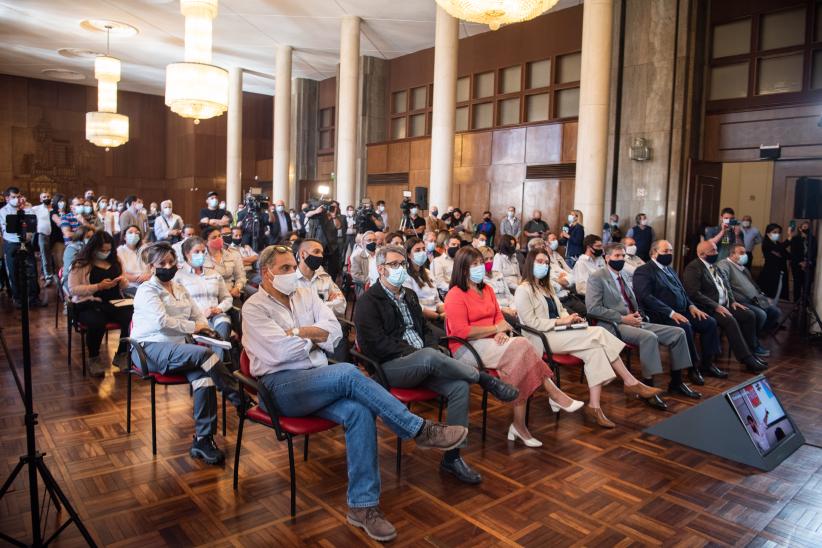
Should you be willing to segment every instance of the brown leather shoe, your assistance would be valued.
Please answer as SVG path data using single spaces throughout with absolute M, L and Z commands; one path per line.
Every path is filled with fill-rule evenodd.
M 586 419 L 591 421 L 604 428 L 615 428 L 615 424 L 607 418 L 601 408 L 594 408 L 589 405 L 586 405 L 583 410 L 583 414 Z
M 624 392 L 626 395 L 638 397 L 643 399 L 647 399 L 663 393 L 663 390 L 646 386 L 640 382 L 640 383 L 631 386 L 627 385 L 624 385 Z
M 447 425 L 426 420 L 422 429 L 415 439 L 417 446 L 421 448 L 433 448 L 445 450 L 450 450 L 460 446 L 467 436 L 468 430 L 465 426 L 455 425 Z
M 397 535 L 396 529 L 385 517 L 379 506 L 363 508 L 350 508 L 347 517 L 347 521 L 351 524 L 362 529 L 373 539 L 382 542 L 392 541 Z

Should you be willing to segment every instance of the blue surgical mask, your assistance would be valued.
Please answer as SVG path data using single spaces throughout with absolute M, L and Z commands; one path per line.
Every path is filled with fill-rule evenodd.
M 92 206 L 83 206 L 83 213 L 88 215 L 92 213 Z
M 193 253 L 191 257 L 191 265 L 195 267 L 201 267 L 204 265 L 205 257 L 205 253 Z
M 553 240 L 549 242 L 549 246 L 552 251 L 556 251 L 558 249 L 559 245 L 559 241 L 557 240 Z
M 739 264 L 744 266 L 745 265 L 748 263 L 748 256 L 746 253 L 745 255 L 741 255 L 738 260 L 738 262 Z
M 127 233 L 125 236 L 125 240 L 127 244 L 132 245 L 137 245 L 140 241 L 140 235 L 136 233 Z
M 106 260 L 109 258 L 110 252 L 98 251 L 96 252 L 95 253 L 95 257 L 99 260 Z
M 397 287 L 401 287 L 407 278 L 407 270 L 403 267 L 399 267 L 394 269 L 390 268 L 386 269 L 388 270 L 387 280 L 392 286 Z
M 426 251 L 418 251 L 413 253 L 412 258 L 413 262 L 419 266 L 423 266 L 428 258 Z
M 434 242 L 428 242 L 426 245 L 426 251 L 429 253 L 431 253 L 435 251 L 436 247 L 436 243 Z
M 471 266 L 469 272 L 470 280 L 476 284 L 482 283 L 486 273 L 484 264 L 481 265 Z
M 550 268 L 549 264 L 534 263 L 533 268 L 533 273 L 535 278 L 539 280 L 543 279 L 548 275 Z

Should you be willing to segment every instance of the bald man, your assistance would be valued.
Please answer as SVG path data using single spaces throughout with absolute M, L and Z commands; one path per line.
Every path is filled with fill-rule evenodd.
M 743 304 L 736 302 L 727 276 L 715 266 L 719 256 L 715 241 L 708 240 L 700 243 L 697 247 L 697 257 L 687 265 L 683 273 L 684 286 L 689 298 L 705 313 L 714 318 L 727 337 L 731 348 L 738 361 L 746 366 L 749 371 L 757 373 L 767 368 L 767 363 L 753 353 L 758 346 L 756 335 L 756 315 Z

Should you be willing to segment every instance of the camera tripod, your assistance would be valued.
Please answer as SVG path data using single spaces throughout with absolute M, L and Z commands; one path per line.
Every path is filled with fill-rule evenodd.
M 813 269 L 809 269 L 805 273 L 801 290 L 800 299 L 796 301 L 790 312 L 783 317 L 777 327 L 776 332 L 778 332 L 789 318 L 797 315 L 799 329 L 801 337 L 805 338 L 810 336 L 809 329 L 814 320 L 822 334 L 822 320 L 813 303 L 811 291 Z M 806 264 L 811 264 L 814 262 L 811 257 L 811 246 L 816 244 L 816 221 L 812 221 L 809 227 L 809 242 L 803 259 Z M 809 323 L 809 318 L 812 314 L 813 320 Z
M 30 545 L 0 532 L 0 539 L 16 546 L 28 546 L 39 547 L 46 546 L 58 537 L 73 522 L 89 546 L 96 547 L 96 543 L 46 465 L 43 458 L 45 454 L 37 450 L 35 430 L 38 416 L 33 410 L 33 392 L 31 370 L 27 261 L 34 260 L 32 251 L 26 247 L 25 229 L 20 234 L 21 247 L 15 252 L 15 274 L 18 285 L 21 307 L 23 359 L 23 382 L 21 383 L 4 335 L 0 325 L 0 343 L 25 407 L 26 445 L 26 454 L 21 456 L 18 463 L 0 488 L 0 500 L 6 494 L 19 474 L 27 467 L 31 518 L 32 540 Z M 50 503 L 53 502 L 58 514 L 64 507 L 70 518 L 61 524 L 51 536 L 45 539 L 44 519 L 41 513 L 38 484 L 38 474 L 42 479 Z M 44 509 L 48 518 L 47 504 Z

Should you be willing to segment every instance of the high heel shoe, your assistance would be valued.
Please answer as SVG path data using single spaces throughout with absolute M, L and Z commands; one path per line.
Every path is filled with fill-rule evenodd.
M 542 442 L 533 437 L 527 439 L 522 436 L 515 428 L 514 424 L 511 424 L 508 431 L 507 438 L 510 441 L 514 441 L 519 438 L 527 447 L 540 447 L 543 445 Z
M 549 404 L 552 411 L 556 413 L 562 410 L 568 413 L 572 413 L 578 410 L 584 406 L 584 402 L 572 399 L 571 400 L 572 403 L 566 407 L 561 406 L 559 403 L 550 398 L 549 399 Z

